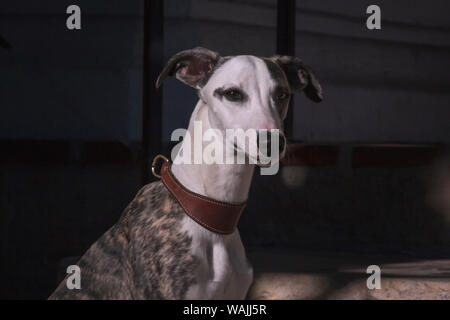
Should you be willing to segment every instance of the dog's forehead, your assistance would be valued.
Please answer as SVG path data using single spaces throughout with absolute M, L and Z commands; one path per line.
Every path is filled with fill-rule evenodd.
M 268 59 L 258 57 L 249 55 L 242 55 L 238 56 L 226 57 L 224 63 L 218 68 L 216 70 L 213 75 L 214 81 L 218 82 L 249 81 L 254 81 L 264 83 L 277 83 L 280 81 L 284 81 L 284 75 L 281 69 L 273 62 Z

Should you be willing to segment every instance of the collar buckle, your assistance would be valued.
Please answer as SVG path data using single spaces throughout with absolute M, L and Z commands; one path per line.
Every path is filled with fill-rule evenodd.
M 161 175 L 157 173 L 156 172 L 156 166 L 158 162 L 158 160 L 162 159 L 164 161 L 168 163 L 169 162 L 168 158 L 161 154 L 157 154 L 159 155 L 155 156 L 152 162 L 151 169 L 152 173 L 156 178 L 160 179 L 161 177 Z

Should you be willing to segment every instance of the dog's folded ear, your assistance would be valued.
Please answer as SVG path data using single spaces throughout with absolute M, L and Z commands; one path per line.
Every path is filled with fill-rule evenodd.
M 195 48 L 179 52 L 170 59 L 156 81 L 156 87 L 159 88 L 166 77 L 175 75 L 175 77 L 184 83 L 194 88 L 199 89 L 205 85 L 215 67 L 220 59 L 220 55 L 216 52 L 200 47 Z
M 277 63 L 283 70 L 287 78 L 290 85 L 292 91 L 302 90 L 308 98 L 315 102 L 321 102 L 323 99 L 323 91 L 321 86 L 318 80 L 310 68 L 303 64 L 302 60 L 298 58 L 289 56 L 275 56 L 270 59 Z

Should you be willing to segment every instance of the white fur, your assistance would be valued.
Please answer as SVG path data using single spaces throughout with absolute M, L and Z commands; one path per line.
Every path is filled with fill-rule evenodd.
M 184 217 L 183 228 L 192 238 L 192 253 L 197 257 L 200 264 L 195 273 L 197 283 L 189 289 L 185 297 L 187 299 L 244 299 L 251 283 L 253 279 L 253 270 L 246 257 L 245 250 L 242 244 L 238 230 L 229 235 L 221 235 L 213 233 L 204 228 L 188 217 Z
M 188 130 L 193 137 L 193 121 L 202 121 L 204 133 L 208 127 L 223 130 L 228 128 L 257 129 L 281 129 L 282 120 L 269 94 L 276 84 L 272 78 L 266 65 L 262 60 L 252 56 L 238 56 L 229 60 L 216 70 L 207 83 L 199 92 L 200 99 L 195 108 L 191 117 Z M 212 232 L 199 225 L 187 216 L 183 222 L 183 227 L 192 238 L 192 251 L 201 263 L 195 273 L 197 278 L 197 284 L 189 289 L 186 298 L 191 299 L 244 299 L 253 278 L 252 269 L 247 260 L 238 230 L 229 235 L 220 235 Z M 229 202 L 241 202 L 246 201 L 255 165 L 211 164 L 173 164 L 173 172 L 177 179 L 187 188 L 195 192 L 217 200 Z M 248 94 L 249 98 L 244 104 L 236 104 L 214 96 L 214 90 L 220 87 L 229 88 L 233 86 L 241 88 Z M 192 143 L 187 140 L 182 143 Z

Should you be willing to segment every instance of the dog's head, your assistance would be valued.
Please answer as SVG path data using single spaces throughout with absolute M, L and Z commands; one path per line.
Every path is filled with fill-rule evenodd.
M 283 121 L 286 117 L 291 93 L 303 91 L 311 101 L 320 102 L 323 98 L 323 93 L 319 82 L 311 70 L 298 58 L 287 56 L 275 56 L 268 58 L 242 55 L 238 56 L 221 57 L 218 53 L 201 47 L 183 51 L 171 58 L 157 80 L 156 86 L 159 87 L 165 78 L 169 76 L 174 76 L 184 83 L 198 90 L 199 97 L 209 106 L 208 116 L 211 127 L 221 130 L 225 134 L 225 129 L 242 129 L 246 131 L 250 129 L 265 131 L 269 131 L 269 135 L 261 135 L 270 137 L 270 132 L 277 132 L 280 158 L 284 155 L 286 143 L 283 131 Z M 240 146 L 238 141 L 235 145 L 238 149 L 249 150 L 247 142 Z M 265 141 L 270 142 L 271 138 Z

